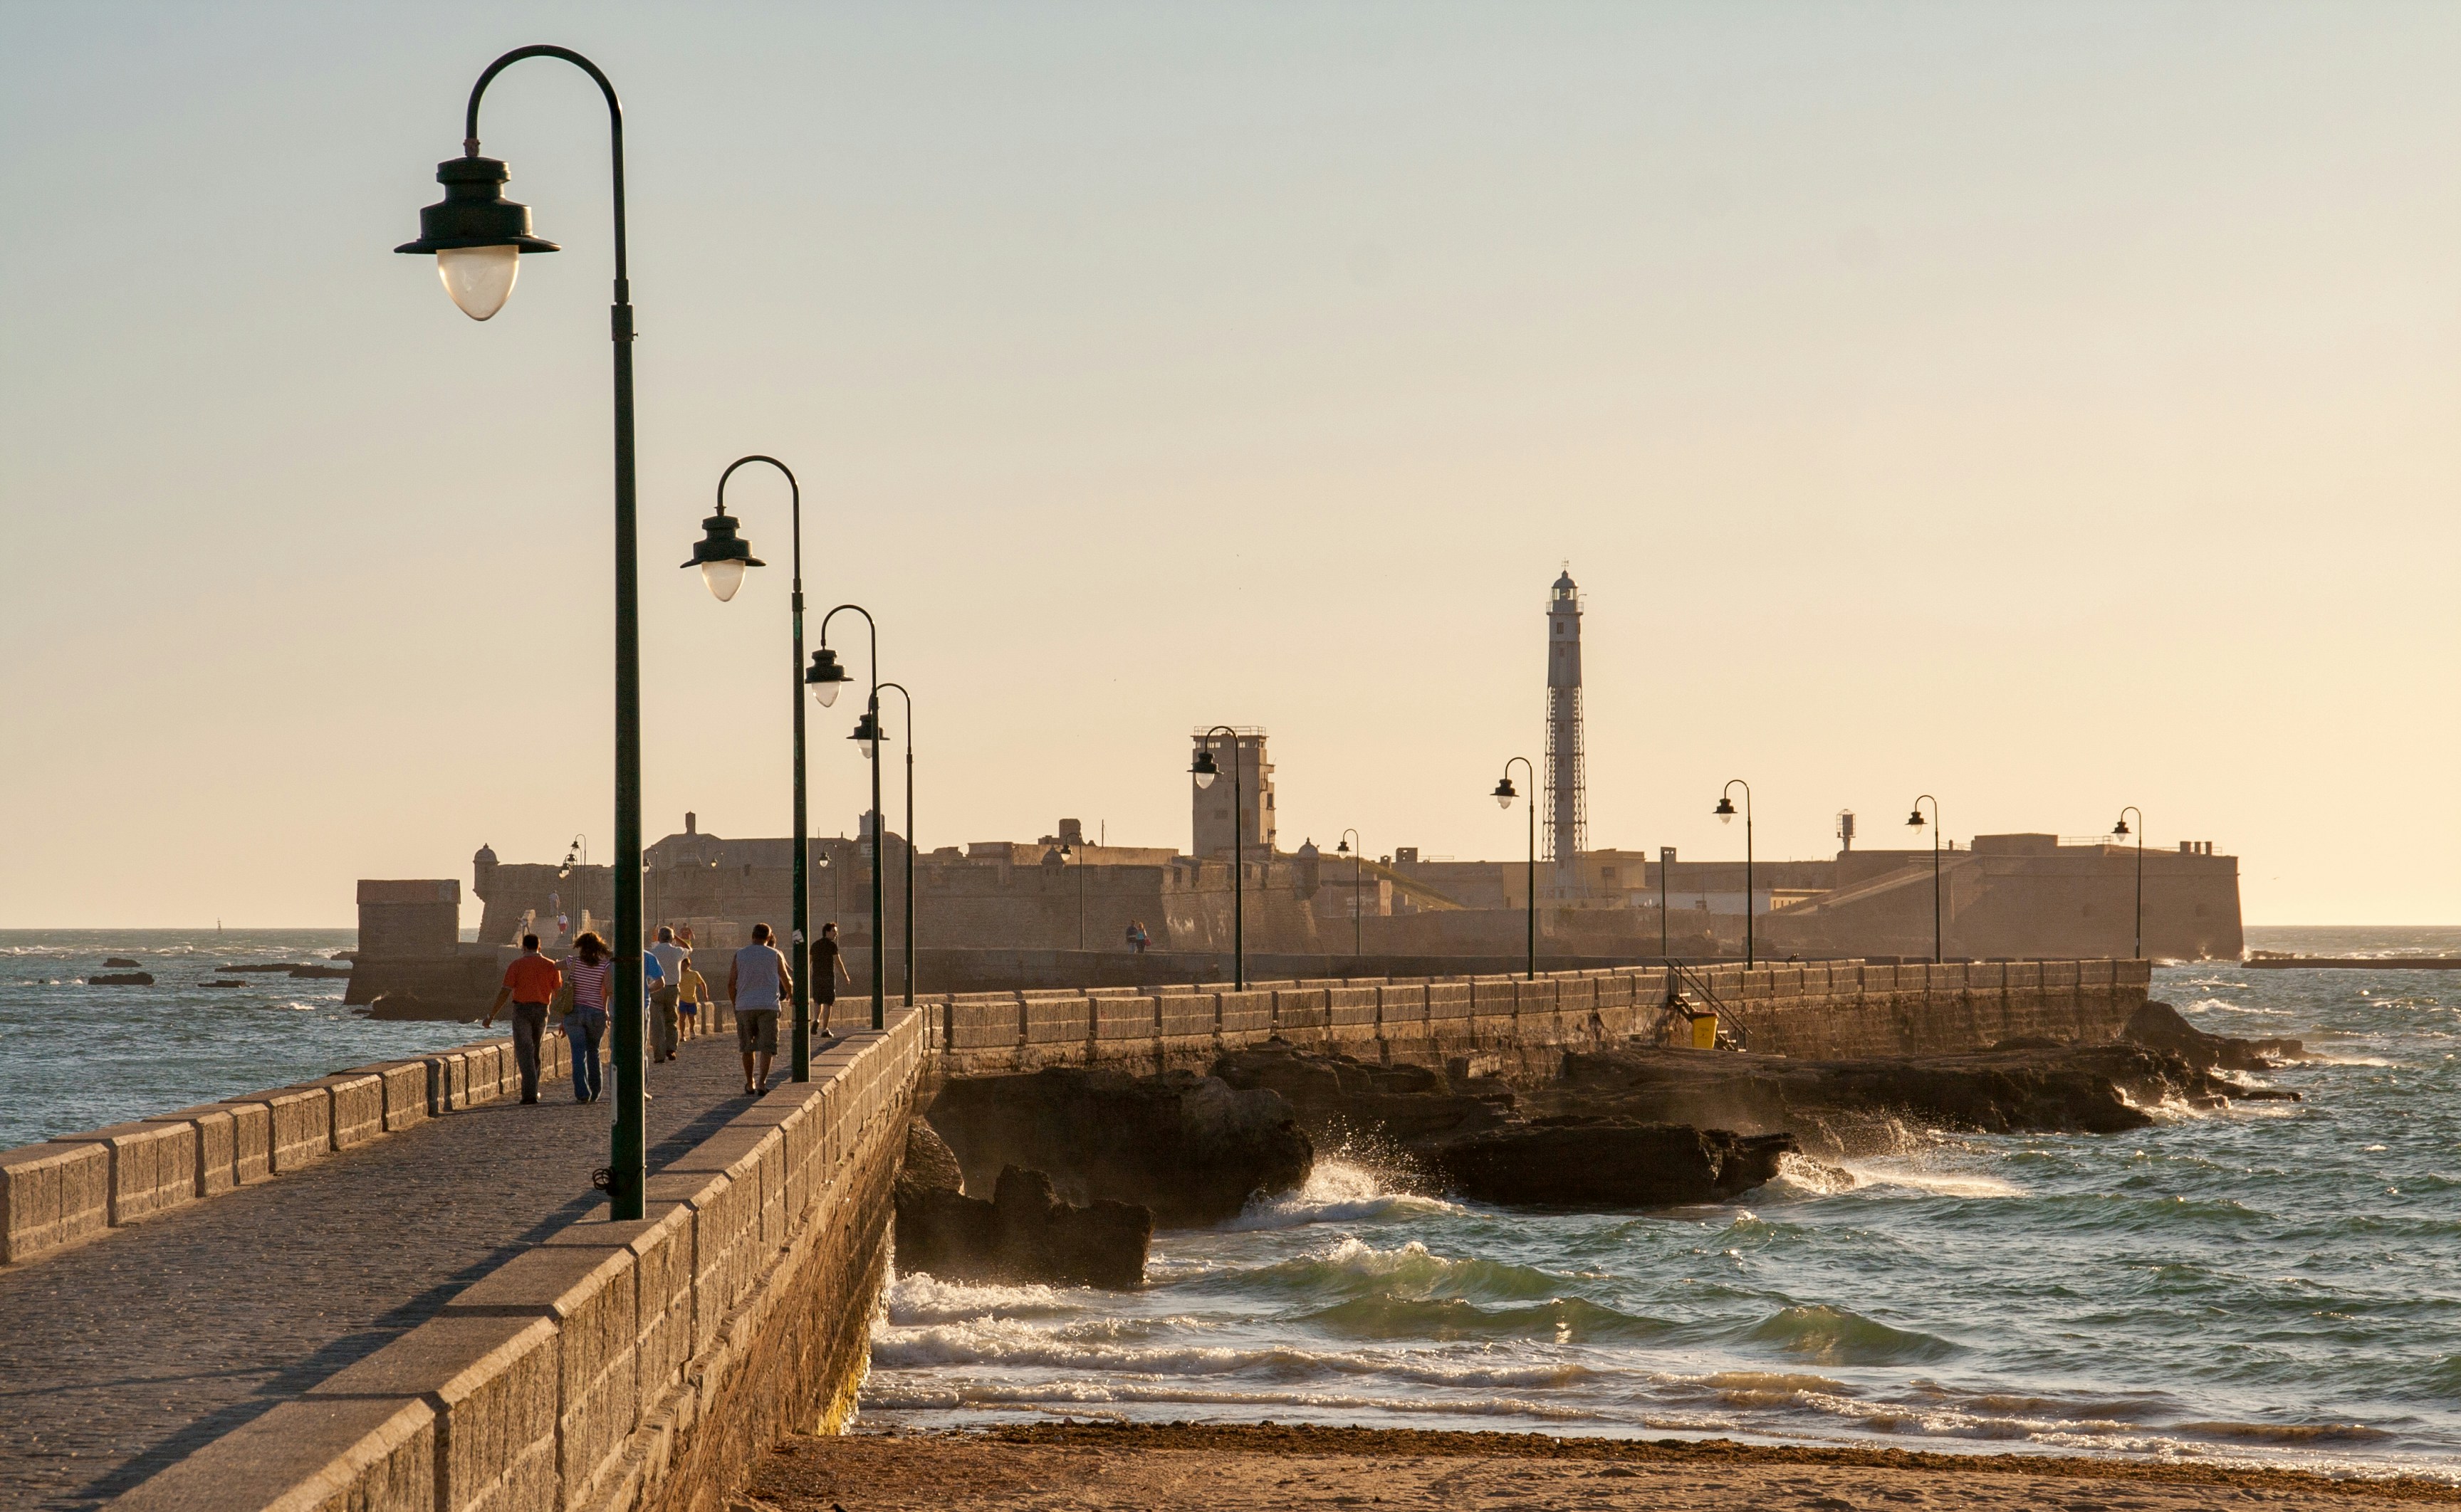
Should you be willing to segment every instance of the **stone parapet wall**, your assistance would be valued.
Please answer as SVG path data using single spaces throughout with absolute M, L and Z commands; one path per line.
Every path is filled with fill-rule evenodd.
M 897 1009 L 885 1031 L 850 1033 L 815 1057 L 812 1081 L 773 1090 L 650 1179 L 646 1219 L 616 1224 L 600 1212 L 519 1253 L 454 1297 L 435 1318 L 163 1471 L 112 1504 L 135 1512 L 255 1512 L 271 1507 L 344 1507 L 372 1512 L 617 1512 L 722 1508 L 748 1478 L 759 1455 L 787 1432 L 837 1429 L 850 1418 L 867 1354 L 868 1320 L 888 1264 L 890 1194 L 929 1033 L 928 1014 Z
M 1659 1035 L 1666 1026 L 1670 968 L 1655 967 L 1452 978 L 1266 981 L 1240 992 L 1199 984 L 1079 993 L 1027 992 L 960 994 L 917 1000 L 929 1014 L 937 1074 L 959 1076 L 1016 1074 L 1050 1066 L 1113 1064 L 1128 1069 L 1202 1065 L 1220 1053 L 1274 1039 L 1376 1061 L 1440 1064 L 1460 1057 L 1523 1081 L 1551 1077 L 1565 1050 L 1595 1049 Z M 1896 965 L 1846 961 L 1747 969 L 1736 964 L 1683 969 L 1677 983 L 1697 1003 L 1717 1008 L 1722 1030 L 1755 1051 L 1810 1058 L 1953 1053 L 2028 1035 L 2100 1041 L 2114 1037 L 2151 987 L 2149 962 L 2107 961 Z M 867 1001 L 841 999 L 828 1022 L 867 1021 Z
M 339 1150 L 353 1148 L 454 1111 L 519 1095 L 520 1078 L 510 1038 L 486 1040 L 420 1057 L 378 1063 L 287 1086 L 0 1152 L 0 1266 L 27 1263 L 119 1226 L 299 1170 Z M 569 1075 L 569 1047 L 561 1035 L 549 1034 L 542 1041 L 542 1084 Z

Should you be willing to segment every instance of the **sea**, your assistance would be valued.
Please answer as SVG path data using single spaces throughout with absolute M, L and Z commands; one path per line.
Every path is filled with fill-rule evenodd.
M 1213 1229 L 1158 1232 L 1140 1291 L 971 1285 L 897 1272 L 884 1295 L 860 1410 L 866 1425 L 940 1428 L 1040 1419 L 1327 1423 L 2191 1459 L 2461 1480 L 2461 977 L 2400 970 L 2267 970 L 2201 963 L 2157 968 L 2153 992 L 2210 1033 L 2304 1040 L 2308 1058 L 2247 1079 L 2301 1095 L 2209 1113 L 2164 1106 L 2135 1134 L 1985 1137 L 1908 1124 L 1888 1153 L 1838 1166 L 1792 1159 L 1781 1179 L 1730 1204 L 1575 1216 L 1503 1211 L 1421 1190 L 1361 1151 L 1325 1150 L 1308 1185 Z M 2251 948 L 2314 953 L 2461 955 L 2461 929 L 2248 929 Z
M 274 964 L 337 966 L 333 954 L 355 947 L 354 929 L 0 930 L 0 1148 L 8 1148 L 317 1076 L 350 1067 L 468 1042 L 476 1033 L 469 1024 L 373 1022 L 343 1006 L 345 980 L 228 970 L 232 967 Z M 91 986 L 86 978 L 134 969 L 153 975 L 152 986 Z M 114 958 L 137 962 L 134 969 L 105 967 Z

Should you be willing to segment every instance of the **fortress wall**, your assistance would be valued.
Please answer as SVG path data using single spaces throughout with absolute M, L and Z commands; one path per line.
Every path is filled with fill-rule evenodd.
M 927 1038 L 927 1015 L 900 1010 L 887 1031 L 851 1035 L 816 1059 L 812 1082 L 782 1087 L 750 1106 L 650 1181 L 648 1218 L 616 1224 L 600 1213 L 519 1254 L 454 1297 L 435 1318 L 172 1466 L 114 1503 L 136 1512 L 298 1505 L 467 1512 L 482 1509 L 702 1509 L 727 1505 L 762 1452 L 787 1432 L 835 1429 L 849 1419 L 867 1356 L 868 1321 L 888 1263 L 889 1198 Z

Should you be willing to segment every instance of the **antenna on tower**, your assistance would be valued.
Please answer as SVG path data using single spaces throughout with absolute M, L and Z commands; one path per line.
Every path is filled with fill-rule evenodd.
M 1855 814 L 1850 807 L 1837 812 L 1835 835 L 1841 841 L 1844 851 L 1851 852 L 1855 831 Z

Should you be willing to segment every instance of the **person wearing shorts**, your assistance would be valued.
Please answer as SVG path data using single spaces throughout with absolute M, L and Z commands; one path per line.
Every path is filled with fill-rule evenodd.
M 777 1029 L 781 1006 L 794 987 L 784 957 L 770 944 L 771 928 L 765 922 L 753 926 L 752 943 L 736 952 L 729 972 L 729 995 L 734 1007 L 747 1095 L 766 1094 L 777 1045 Z

